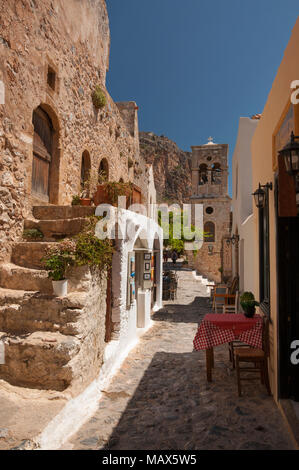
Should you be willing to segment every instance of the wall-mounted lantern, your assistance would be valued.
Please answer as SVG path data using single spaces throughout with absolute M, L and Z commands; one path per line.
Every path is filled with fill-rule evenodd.
M 211 255 L 213 254 L 214 246 L 212 245 L 208 245 L 208 254 Z
M 258 209 L 262 209 L 265 207 L 266 201 L 268 197 L 268 191 L 273 189 L 273 185 L 272 182 L 270 183 L 265 184 L 267 185 L 261 185 L 259 182 L 259 187 L 253 194 L 255 202 L 255 204 Z
M 295 136 L 293 132 L 292 131 L 290 140 L 286 146 L 278 152 L 284 159 L 286 170 L 289 175 L 294 177 L 295 179 L 299 172 L 299 143 L 295 142 L 295 139 L 299 139 L 299 136 Z
M 239 235 L 234 234 L 231 238 L 227 238 L 226 241 L 227 246 L 229 247 L 231 243 L 233 245 L 238 244 L 240 238 Z

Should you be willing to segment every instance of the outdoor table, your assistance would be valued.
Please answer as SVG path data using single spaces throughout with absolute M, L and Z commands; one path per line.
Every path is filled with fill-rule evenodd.
M 208 383 L 212 381 L 212 369 L 214 366 L 214 352 L 213 348 L 219 345 L 232 342 L 238 340 L 243 342 L 254 348 L 262 349 L 262 331 L 263 325 L 262 316 L 256 315 L 252 318 L 246 318 L 244 314 L 212 314 L 214 313 L 205 315 L 199 327 L 193 342 L 195 350 L 206 350 L 206 359 L 207 379 Z

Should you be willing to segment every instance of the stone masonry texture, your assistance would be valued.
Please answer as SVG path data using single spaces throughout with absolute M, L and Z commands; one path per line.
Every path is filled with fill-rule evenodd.
M 34 130 L 32 120 L 34 110 L 40 106 L 48 115 L 54 128 L 55 140 L 55 181 L 50 181 L 51 188 L 50 203 L 64 205 L 70 204 L 73 195 L 79 194 L 82 156 L 84 150 L 89 153 L 92 169 L 97 172 L 103 157 L 108 161 L 110 181 L 129 180 L 128 161 L 136 155 L 135 141 L 126 126 L 117 107 L 106 90 L 106 73 L 109 63 L 110 35 L 106 4 L 104 0 L 52 0 L 0 0 L 0 79 L 5 85 L 5 104 L 0 106 L 0 260 L 9 260 L 12 243 L 18 240 L 22 232 L 24 219 L 28 217 L 33 205 L 42 205 L 43 201 L 34 199 L 31 191 Z M 106 97 L 107 102 L 104 108 L 97 110 L 93 105 L 91 97 L 96 85 L 100 85 Z M 49 82 L 49 70 L 54 78 L 54 85 Z

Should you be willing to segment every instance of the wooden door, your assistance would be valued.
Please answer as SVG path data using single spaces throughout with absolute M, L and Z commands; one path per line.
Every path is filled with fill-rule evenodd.
M 291 343 L 295 340 L 299 340 L 299 241 L 299 217 L 278 217 L 278 287 L 279 311 L 279 398 L 292 398 L 299 402 L 299 366 L 291 363 L 290 357 L 292 351 L 290 347 Z
M 51 121 L 48 115 L 39 107 L 34 111 L 33 116 L 34 135 L 33 144 L 32 182 L 32 191 L 49 200 L 50 167 L 52 159 L 53 129 Z

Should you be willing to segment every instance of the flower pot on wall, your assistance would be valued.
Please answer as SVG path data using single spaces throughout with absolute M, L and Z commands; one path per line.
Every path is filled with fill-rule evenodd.
M 255 314 L 256 310 L 256 308 L 255 306 L 247 305 L 246 303 L 240 302 L 242 308 L 244 312 L 244 315 L 248 318 L 253 318 Z
M 89 198 L 80 198 L 80 205 L 83 206 L 91 206 L 91 199 Z
M 53 289 L 54 295 L 56 295 L 58 297 L 65 297 L 67 294 L 68 281 L 66 279 L 64 280 L 56 281 L 52 280 Z

